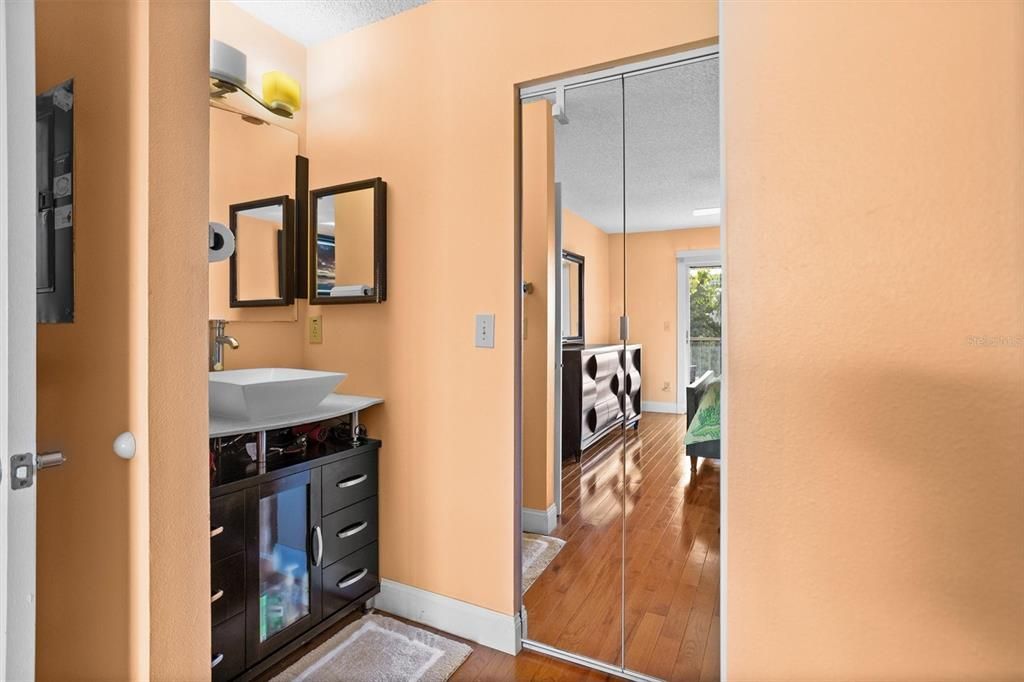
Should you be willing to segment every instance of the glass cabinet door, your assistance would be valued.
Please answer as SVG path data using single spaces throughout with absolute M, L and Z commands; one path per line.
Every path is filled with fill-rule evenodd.
M 316 533 L 320 507 L 319 494 L 319 470 L 313 470 L 275 480 L 247 491 L 248 574 L 247 579 L 248 594 L 247 615 L 250 664 L 261 657 L 279 642 L 288 640 L 315 624 L 320 617 L 318 553 L 322 553 L 322 541 Z

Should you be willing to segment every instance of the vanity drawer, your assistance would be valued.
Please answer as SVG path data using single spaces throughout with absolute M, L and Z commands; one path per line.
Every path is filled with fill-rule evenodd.
M 322 470 L 322 512 L 324 516 L 377 494 L 377 459 L 375 451 L 351 457 L 324 466 Z
M 378 544 L 375 542 L 326 567 L 323 572 L 322 591 L 323 591 L 322 606 L 323 614 L 325 618 L 351 603 L 363 594 L 377 586 L 379 581 L 378 570 Z
M 211 561 L 217 561 L 242 551 L 244 547 L 244 490 L 211 499 L 210 515 Z
M 225 559 L 213 563 L 211 569 L 211 612 L 212 624 L 216 625 L 243 611 L 245 603 L 244 582 L 244 552 L 240 552 Z
M 212 678 L 213 682 L 225 681 L 235 678 L 245 669 L 245 614 L 240 614 L 223 623 L 212 627 L 212 652 L 211 656 Z
M 329 565 L 368 544 L 377 540 L 378 532 L 378 498 L 374 496 L 331 514 L 323 519 L 324 549 L 324 564 Z

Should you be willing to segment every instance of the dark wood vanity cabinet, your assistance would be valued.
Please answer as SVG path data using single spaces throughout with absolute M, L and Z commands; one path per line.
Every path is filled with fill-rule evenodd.
M 357 446 L 318 444 L 301 456 L 271 456 L 267 472 L 257 473 L 254 465 L 226 471 L 214 479 L 211 491 L 211 610 L 213 630 L 211 662 L 213 680 L 252 679 L 368 601 L 379 592 L 377 473 L 379 441 L 367 440 Z

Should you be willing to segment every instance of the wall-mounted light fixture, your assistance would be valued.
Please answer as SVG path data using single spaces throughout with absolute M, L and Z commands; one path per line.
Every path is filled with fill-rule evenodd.
M 289 119 L 301 108 L 301 87 L 295 79 L 280 71 L 271 71 L 262 75 L 262 97 L 253 92 L 246 83 L 247 59 L 243 52 L 227 44 L 217 40 L 210 40 L 210 97 L 217 107 L 233 110 L 224 101 L 229 94 L 239 92 L 247 96 L 271 113 Z

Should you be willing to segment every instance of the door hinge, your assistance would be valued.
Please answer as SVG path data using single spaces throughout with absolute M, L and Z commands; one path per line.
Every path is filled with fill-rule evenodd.
M 629 319 L 628 315 L 624 315 L 619 317 L 619 340 L 624 341 L 628 341 L 629 335 Z

